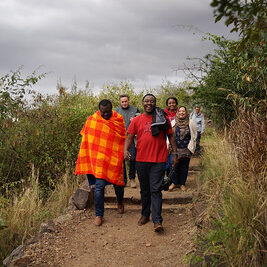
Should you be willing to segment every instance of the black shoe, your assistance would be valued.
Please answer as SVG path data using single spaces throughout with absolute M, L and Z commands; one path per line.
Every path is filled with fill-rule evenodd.
M 149 218 L 144 216 L 141 216 L 141 217 L 138 222 L 138 225 L 141 226 L 145 224 L 149 221 Z

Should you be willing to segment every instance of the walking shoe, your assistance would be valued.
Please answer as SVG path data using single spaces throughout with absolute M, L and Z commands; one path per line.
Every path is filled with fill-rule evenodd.
M 103 222 L 103 217 L 101 216 L 96 216 L 95 219 L 94 224 L 97 226 L 101 226 Z
M 117 210 L 119 214 L 123 214 L 124 212 L 124 204 L 120 203 L 118 203 L 117 206 Z
M 154 231 L 157 232 L 163 232 L 164 230 L 163 225 L 162 227 L 162 223 L 158 222 L 159 223 L 154 223 Z
M 178 187 L 178 186 L 172 183 L 169 187 L 168 191 L 171 192 L 173 189 Z
M 149 218 L 142 215 L 138 222 L 138 225 L 141 226 L 145 224 L 149 221 Z
M 186 185 L 181 185 L 181 191 L 185 192 L 187 189 L 185 186 Z
M 135 179 L 131 179 L 130 182 L 130 187 L 132 188 L 136 188 L 136 184 Z

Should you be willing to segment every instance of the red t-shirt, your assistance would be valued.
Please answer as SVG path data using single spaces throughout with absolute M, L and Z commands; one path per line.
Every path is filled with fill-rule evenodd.
M 137 135 L 137 143 L 136 148 L 137 150 L 136 161 L 145 162 L 152 162 L 157 163 L 166 162 L 168 155 L 166 143 L 166 134 L 168 135 L 172 133 L 172 129 L 168 129 L 166 132 L 162 131 L 156 136 L 152 136 L 151 131 L 152 116 L 148 116 L 144 113 L 134 118 L 133 118 L 127 131 L 130 135 Z

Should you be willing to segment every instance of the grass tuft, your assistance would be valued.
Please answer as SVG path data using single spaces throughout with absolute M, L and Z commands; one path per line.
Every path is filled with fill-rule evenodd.
M 203 186 L 202 189 L 204 196 L 208 203 L 208 207 L 206 212 L 205 225 L 202 232 L 200 241 L 204 255 L 213 256 L 214 264 L 220 263 L 224 263 L 228 266 L 262 266 L 266 259 L 266 241 L 267 231 L 266 227 L 267 217 L 266 206 L 267 202 L 266 193 L 266 148 L 267 138 L 266 123 L 265 119 L 259 117 L 258 114 L 241 112 L 239 118 L 233 122 L 229 130 L 222 134 L 216 134 L 212 137 L 206 138 L 204 145 L 205 149 L 202 159 L 203 170 L 202 175 Z
M 41 195 L 38 177 L 39 179 L 38 171 L 32 167 L 32 170 L 28 185 L 23 188 L 21 193 L 17 195 L 11 200 L 6 199 L 0 196 L 0 202 L 5 204 L 0 205 L 0 258 L 3 260 L 13 249 L 22 244 L 28 239 L 34 236 L 38 231 L 41 223 L 56 217 L 63 212 L 67 205 L 70 197 L 78 186 L 80 180 L 73 175 L 71 175 L 67 172 L 62 178 L 61 182 L 57 184 L 54 190 L 46 201 L 43 201 L 40 196 Z

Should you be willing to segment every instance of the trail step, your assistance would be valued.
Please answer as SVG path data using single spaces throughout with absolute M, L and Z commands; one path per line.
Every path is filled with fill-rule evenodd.
M 191 192 L 184 192 L 180 195 L 171 195 L 163 196 L 163 204 L 183 204 L 192 203 L 193 197 L 193 193 Z M 141 198 L 132 196 L 132 197 L 125 196 L 123 202 L 129 204 L 141 204 Z M 110 203 L 116 203 L 116 197 L 114 196 L 109 195 L 105 195 L 105 202 Z
M 178 204 L 163 204 L 162 209 L 163 212 L 170 213 L 181 214 L 185 212 L 186 212 L 186 206 L 185 206 Z M 140 212 L 141 210 L 141 205 L 137 205 L 125 204 L 125 212 L 130 212 L 128 211 L 135 212 Z M 116 210 L 117 210 L 117 205 L 114 203 L 105 203 L 105 209 Z

